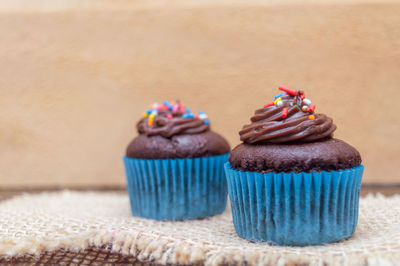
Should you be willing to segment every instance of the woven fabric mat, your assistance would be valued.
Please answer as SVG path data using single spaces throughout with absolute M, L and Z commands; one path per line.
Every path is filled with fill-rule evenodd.
M 180 222 L 163 222 L 131 217 L 127 194 L 96 192 L 76 192 L 64 191 L 34 195 L 24 195 L 0 203 L 0 256 L 11 258 L 23 256 L 38 256 L 44 253 L 62 249 L 77 252 L 83 251 L 89 247 L 95 248 L 108 247 L 113 253 L 134 257 L 140 261 L 149 261 L 162 264 L 170 263 L 181 264 L 203 263 L 209 265 L 232 264 L 303 264 L 320 265 L 329 264 L 366 265 L 400 265 L 400 196 L 385 197 L 381 195 L 364 197 L 360 201 L 360 209 L 359 224 L 355 235 L 347 241 L 322 246 L 302 247 L 290 247 L 272 246 L 262 243 L 252 243 L 237 237 L 233 226 L 230 210 L 220 215 L 205 219 Z

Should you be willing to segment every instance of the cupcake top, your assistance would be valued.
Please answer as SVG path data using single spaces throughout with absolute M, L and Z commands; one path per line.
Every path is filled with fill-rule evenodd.
M 221 136 L 210 129 L 210 122 L 207 115 L 204 111 L 199 111 L 197 114 L 193 113 L 179 101 L 173 102 L 164 101 L 161 105 L 156 103 L 150 106 L 143 114 L 136 126 L 139 135 L 131 142 L 127 148 L 126 155 L 131 158 L 156 159 L 190 158 L 219 155 L 228 153 L 230 149 L 228 142 Z
M 255 111 L 255 115 L 251 117 L 251 124 L 245 125 L 239 133 L 240 139 L 244 142 L 232 150 L 229 160 L 231 167 L 237 170 L 264 172 L 293 172 L 326 171 L 346 169 L 361 165 L 361 157 L 358 151 L 353 147 L 341 140 L 335 139 L 331 136 L 336 129 L 331 118 L 323 114 L 315 113 L 316 106 L 305 95 L 304 91 L 291 89 L 284 87 L 278 87 L 282 92 L 275 96 L 274 100 L 264 105 L 264 107 Z
M 310 142 L 330 137 L 336 128 L 331 118 L 323 114 L 316 114 L 315 111 L 316 106 L 310 100 L 306 98 L 304 91 L 300 90 L 295 90 L 284 87 L 278 87 L 283 92 L 275 96 L 274 101 L 265 104 L 263 108 L 256 110 L 254 116 L 251 117 L 251 124 L 245 125 L 239 133 L 242 141 L 249 144 L 260 143 L 277 143 L 300 142 Z
M 192 113 L 188 107 L 186 107 L 178 101 L 174 102 L 163 101 L 165 102 L 161 105 L 156 103 L 150 106 L 143 115 L 143 117 L 137 124 L 137 129 L 139 133 L 149 136 L 159 135 L 167 138 L 181 134 L 198 134 L 210 130 L 210 123 L 206 114 L 202 110 L 197 114 Z

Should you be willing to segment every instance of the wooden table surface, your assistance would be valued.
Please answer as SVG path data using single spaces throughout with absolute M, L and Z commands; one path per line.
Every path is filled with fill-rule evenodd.
M 150 263 L 143 263 L 138 261 L 135 257 L 122 255 L 111 251 L 113 247 L 109 246 L 104 246 L 100 248 L 96 247 L 91 247 L 79 252 L 73 252 L 62 249 L 52 252 L 44 252 L 39 258 L 28 255 L 18 258 L 8 259 L 0 256 L 0 265 L 18 265 L 22 264 L 47 265 L 112 265 L 118 264 L 143 265 L 155 265 Z M 57 191 L 66 189 L 67 188 L 29 188 L 0 189 L 0 202 L 25 193 L 35 194 L 50 191 Z M 381 193 L 388 196 L 396 194 L 400 194 L 400 184 L 384 185 L 376 185 L 371 184 L 362 186 L 361 195 L 364 196 L 370 193 Z M 93 191 L 116 192 L 125 193 L 125 187 L 102 187 L 92 188 L 88 187 L 86 188 L 69 188 L 67 189 L 82 191 Z

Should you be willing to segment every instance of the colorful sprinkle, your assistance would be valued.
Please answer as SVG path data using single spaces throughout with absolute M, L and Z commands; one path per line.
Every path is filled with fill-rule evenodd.
M 173 109 L 174 103 L 172 100 L 169 104 L 168 101 L 164 101 L 164 105 L 168 106 L 170 108 L 168 109 L 172 111 Z
M 308 118 L 310 120 L 314 120 L 315 118 L 315 116 L 313 115 L 309 115 Z
M 179 104 L 176 103 L 173 107 L 172 112 L 175 113 L 177 112 L 179 108 Z
M 306 105 L 311 105 L 312 102 L 310 102 L 312 101 L 306 98 L 304 100 L 303 98 L 303 103 L 308 104 Z
M 265 103 L 264 108 L 272 106 L 276 105 L 275 104 L 274 102 L 270 102 L 266 104 Z
M 313 114 L 316 107 L 311 101 L 310 99 L 307 99 L 303 90 L 296 90 L 288 88 L 283 86 L 279 86 L 279 90 L 284 92 L 273 97 L 275 98 L 273 102 L 265 103 L 264 108 L 275 105 L 276 106 L 282 108 L 281 117 L 283 118 L 287 118 L 289 110 L 294 110 L 290 108 L 297 108 L 301 109 L 304 113 L 308 113 Z M 292 99 L 286 97 L 282 100 L 282 95 L 296 96 Z M 310 119 L 315 119 L 315 116 L 310 116 Z
M 276 99 L 286 94 L 286 92 L 282 92 L 284 93 L 281 93 L 275 96 L 274 98 Z
M 281 115 L 282 118 L 286 118 L 288 114 L 288 109 L 287 108 L 283 108 Z
M 181 116 L 184 118 L 194 118 L 194 114 L 190 113 L 186 113 Z
M 199 112 L 199 116 L 198 117 L 203 120 L 207 119 L 208 118 L 207 114 L 206 114 L 203 112 Z
M 142 115 L 143 118 L 147 118 L 147 125 L 150 127 L 154 125 L 155 118 L 159 115 L 166 117 L 168 119 L 172 119 L 176 116 L 189 119 L 199 119 L 203 120 L 203 123 L 208 125 L 210 122 L 206 113 L 202 110 L 197 114 L 192 113 L 189 108 L 184 106 L 183 104 L 178 101 L 175 102 L 171 101 L 163 101 L 162 105 L 154 104 L 149 106 L 149 108 Z
M 150 114 L 148 120 L 148 126 L 150 126 L 150 128 L 153 124 L 155 116 L 154 114 Z
M 311 104 L 308 111 L 311 113 L 313 113 L 316 107 L 314 104 Z
M 157 108 L 159 111 L 170 110 L 172 109 L 172 105 L 171 107 L 167 105 L 161 105 Z
M 280 86 L 279 89 L 280 90 L 285 92 L 292 96 L 296 96 L 298 93 L 298 91 L 282 86 Z
M 278 102 L 283 100 L 281 99 L 283 98 L 278 97 L 280 98 L 277 98 L 274 102 L 274 103 L 276 106 Z

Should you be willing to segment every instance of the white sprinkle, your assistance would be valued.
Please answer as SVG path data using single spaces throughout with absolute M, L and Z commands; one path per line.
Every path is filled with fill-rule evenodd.
M 312 102 L 310 102 L 312 101 L 306 98 L 303 100 L 303 104 L 304 103 L 308 105 L 311 105 Z
M 204 120 L 208 118 L 208 117 L 205 113 L 201 113 L 200 115 L 199 113 L 199 118 L 202 120 Z
M 305 106 L 305 104 L 302 108 L 303 113 L 304 112 L 307 112 L 308 110 L 308 106 Z
M 280 107 L 284 104 L 283 103 L 282 101 L 278 101 L 276 105 L 279 107 Z

